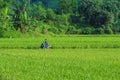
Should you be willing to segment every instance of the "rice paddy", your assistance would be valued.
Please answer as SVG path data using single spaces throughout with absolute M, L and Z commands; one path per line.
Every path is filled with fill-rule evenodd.
M 39 49 L 40 44 L 46 37 L 36 38 L 20 38 L 0 39 L 0 80 L 119 80 L 120 78 L 120 40 L 119 36 L 64 36 L 58 37 L 60 36 L 57 36 L 53 37 L 47 37 L 48 40 L 50 45 L 54 48 L 50 49 Z

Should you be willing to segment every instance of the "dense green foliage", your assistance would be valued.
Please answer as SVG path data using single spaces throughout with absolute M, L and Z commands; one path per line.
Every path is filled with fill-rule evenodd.
M 0 49 L 0 80 L 119 80 L 120 78 L 119 74 L 120 72 L 120 53 L 119 55 L 120 49 L 73 49 L 60 49 L 46 50 L 42 50 L 24 49 Z
M 44 40 L 44 39 L 48 39 L 49 45 L 52 46 L 52 49 L 82 49 L 97 48 L 120 48 L 120 36 L 92 36 L 88 35 L 84 36 L 85 35 L 81 36 L 74 36 L 70 35 L 72 36 L 53 36 L 55 37 L 47 36 L 42 36 L 38 38 L 1 38 L 0 41 L 0 50 L 1 48 L 4 49 L 39 49 L 40 45 Z
M 118 0 L 9 0 L 0 0 L 0 37 L 16 37 L 16 36 L 12 34 L 18 33 L 19 34 L 27 34 L 25 33 L 38 35 L 41 34 L 116 34 L 120 33 L 120 1 Z

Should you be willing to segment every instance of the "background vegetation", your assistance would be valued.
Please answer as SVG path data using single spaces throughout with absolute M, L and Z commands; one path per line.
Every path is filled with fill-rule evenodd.
M 39 36 L 41 34 L 51 34 L 49 35 L 58 34 L 119 34 L 120 32 L 120 1 L 118 0 L 0 0 L 0 37 L 20 37 L 20 35 L 24 35 L 26 34 Z

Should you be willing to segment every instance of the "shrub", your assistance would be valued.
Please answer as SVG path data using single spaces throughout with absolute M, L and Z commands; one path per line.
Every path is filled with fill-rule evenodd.
M 78 34 L 82 34 L 82 29 L 78 29 L 77 32 Z
M 66 32 L 68 28 L 68 26 L 60 24 L 60 25 L 57 26 L 59 32 L 62 34 L 66 33 Z
M 4 29 L 2 37 L 7 38 L 12 38 L 21 37 L 23 35 L 20 31 L 20 30 L 17 31 L 13 29 L 12 29 L 5 31 Z
M 111 28 L 110 27 L 106 27 L 104 31 L 106 34 L 113 34 L 113 32 Z
M 73 26 L 71 26 L 67 29 L 66 34 L 77 34 L 78 32 L 78 30 Z
M 43 34 L 47 34 L 48 32 L 47 28 L 44 26 L 43 27 L 41 33 Z
M 93 32 L 92 28 L 88 27 L 84 28 L 82 30 L 83 35 L 84 34 L 91 34 Z
M 58 33 L 58 29 L 56 27 L 52 27 L 48 29 L 48 31 L 56 34 Z
M 4 35 L 3 30 L 0 26 L 0 37 L 3 37 L 3 33 Z
M 120 26 L 119 25 L 115 25 L 117 26 L 113 27 L 113 29 L 112 29 L 115 34 L 120 33 Z
M 104 34 L 104 29 L 102 28 L 97 28 L 94 30 L 94 34 Z

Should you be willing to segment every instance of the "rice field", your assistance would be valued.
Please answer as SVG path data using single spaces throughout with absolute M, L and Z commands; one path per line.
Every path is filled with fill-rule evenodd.
M 39 49 L 40 44 L 45 40 L 43 39 L 48 39 L 49 45 L 52 46 L 53 49 L 74 49 L 78 48 L 76 49 L 84 48 L 82 49 L 91 48 L 120 48 L 120 36 L 116 36 L 112 35 L 114 36 L 56 36 L 52 37 L 44 36 L 37 38 L 4 38 L 0 39 L 0 48 L 17 49 Z
M 4 39 L 2 37 L 0 40 L 0 80 L 120 80 L 120 37 L 118 36 L 59 36 L 49 37 L 43 36 L 45 37 L 35 38 L 8 38 Z M 49 42 L 49 43 L 52 47 L 52 49 L 39 49 L 39 45 L 43 42 L 45 38 L 47 38 Z
M 0 49 L 0 80 L 119 80 L 120 78 L 120 49 L 73 49 L 60 49 L 42 50 L 24 49 Z

